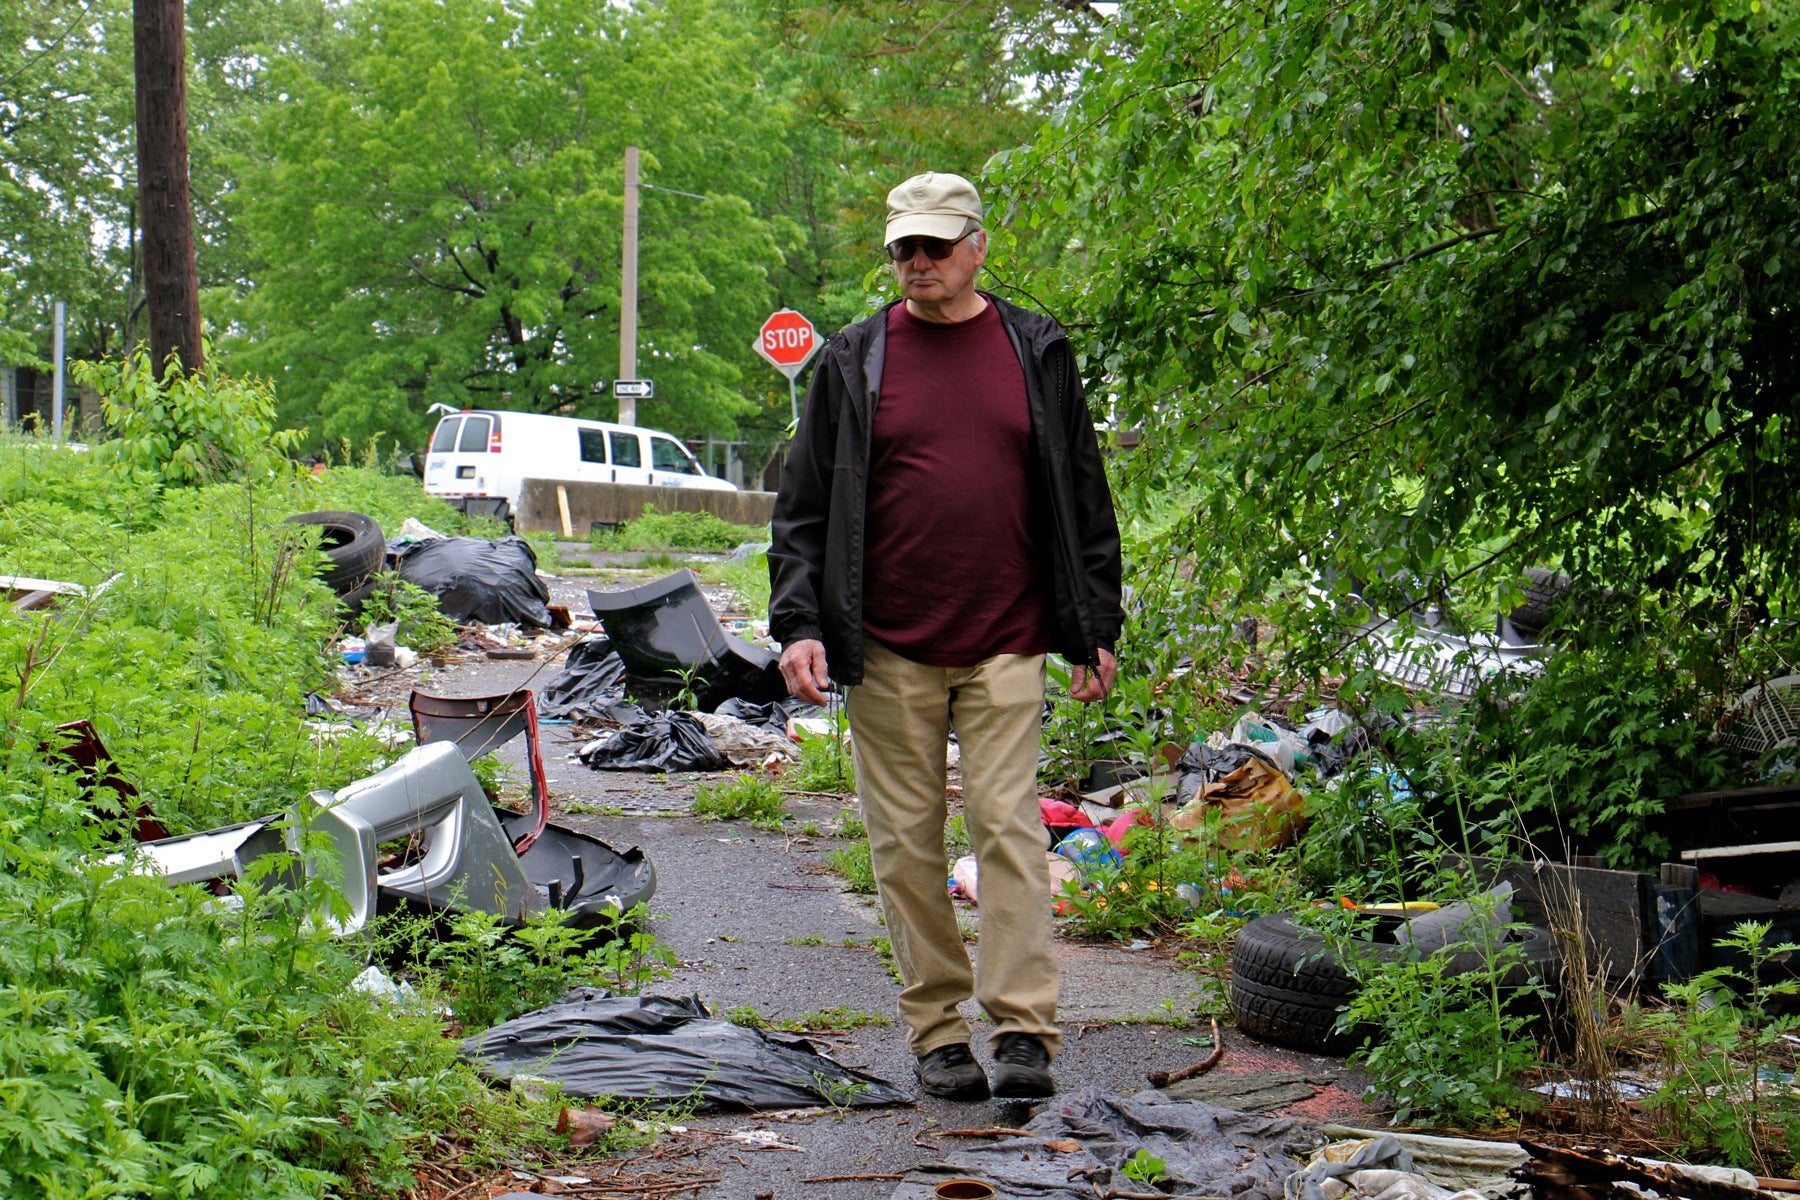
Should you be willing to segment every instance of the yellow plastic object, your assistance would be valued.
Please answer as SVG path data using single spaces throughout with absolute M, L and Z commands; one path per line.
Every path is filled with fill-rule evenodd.
M 1440 905 L 1434 902 L 1424 901 L 1407 901 L 1357 905 L 1357 911 L 1378 915 L 1399 916 L 1410 916 L 1439 910 Z

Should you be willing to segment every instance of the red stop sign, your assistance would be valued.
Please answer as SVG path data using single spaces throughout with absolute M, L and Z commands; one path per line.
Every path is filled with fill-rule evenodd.
M 817 351 L 819 342 L 815 328 L 805 316 L 795 310 L 783 309 L 773 314 L 763 323 L 753 347 L 762 357 L 791 378 L 797 374 Z

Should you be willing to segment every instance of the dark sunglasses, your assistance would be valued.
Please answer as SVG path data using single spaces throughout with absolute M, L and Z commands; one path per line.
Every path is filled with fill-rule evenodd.
M 934 237 L 918 236 L 900 238 L 886 245 L 886 250 L 893 262 L 910 261 L 921 248 L 931 261 L 941 261 L 948 258 L 956 245 L 971 235 L 974 229 L 956 238 L 949 240 Z

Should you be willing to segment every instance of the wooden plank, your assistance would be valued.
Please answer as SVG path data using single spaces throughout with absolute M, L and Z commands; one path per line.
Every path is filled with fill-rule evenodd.
M 1506 880 L 1514 884 L 1514 910 L 1522 920 L 1554 930 L 1567 929 L 1577 913 L 1589 970 L 1603 967 L 1609 981 L 1631 984 L 1645 977 L 1653 967 L 1651 880 L 1645 874 L 1587 866 L 1572 866 L 1543 861 L 1527 862 L 1474 859 L 1476 879 Z
M 562 536 L 566 539 L 572 539 L 574 535 L 566 486 L 558 483 L 556 490 L 559 511 Z
M 1681 852 L 1681 857 L 1684 861 L 1696 863 L 1719 859 L 1753 857 L 1800 852 L 1800 841 L 1786 841 L 1694 849 Z

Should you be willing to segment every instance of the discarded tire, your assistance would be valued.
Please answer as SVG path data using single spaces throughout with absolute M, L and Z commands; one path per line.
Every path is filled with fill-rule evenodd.
M 385 552 L 385 542 L 381 529 L 375 520 L 361 513 L 338 511 L 322 511 L 296 514 L 286 519 L 289 523 L 322 527 L 320 547 L 332 564 L 321 573 L 322 580 L 341 596 L 357 591 L 381 568 Z
M 1340 1032 L 1335 1028 L 1341 1008 L 1354 996 L 1358 985 L 1322 935 L 1297 925 L 1289 916 L 1277 914 L 1256 919 L 1241 929 L 1234 945 L 1230 996 L 1236 1025 L 1252 1037 L 1295 1048 L 1343 1054 L 1361 1044 L 1369 1031 Z M 1549 931 L 1533 926 L 1507 943 L 1519 947 L 1521 960 L 1501 981 L 1503 987 L 1516 990 L 1535 980 L 1553 980 L 1560 960 Z M 1413 953 L 1409 947 L 1390 942 L 1370 940 L 1361 949 L 1376 961 L 1398 961 Z M 1485 957 L 1475 950 L 1451 955 L 1447 972 L 1460 975 L 1481 968 Z M 1544 1008 L 1533 1000 L 1526 1002 L 1525 1014 L 1536 1017 Z

